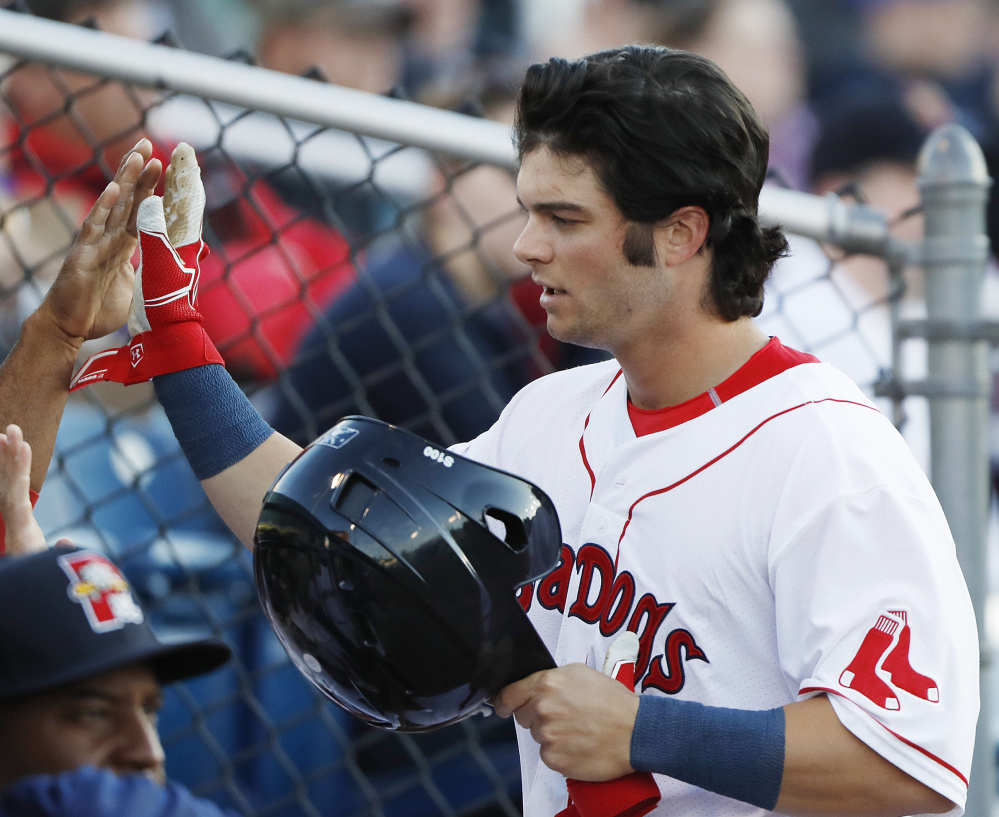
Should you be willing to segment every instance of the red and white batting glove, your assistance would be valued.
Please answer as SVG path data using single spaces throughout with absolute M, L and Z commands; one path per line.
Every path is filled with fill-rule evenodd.
M 206 198 L 194 149 L 181 142 L 174 150 L 166 172 L 164 197 L 150 196 L 140 203 L 137 216 L 140 262 L 135 278 L 128 328 L 132 337 L 129 345 L 97 353 L 87 360 L 71 381 L 70 392 L 97 381 L 108 380 L 128 385 L 145 382 L 156 376 L 212 363 L 224 364 L 223 359 L 204 330 L 202 317 L 196 306 L 200 261 L 208 251 L 202 239 L 202 221 Z
M 656 807 L 661 798 L 661 793 L 650 772 L 633 772 L 615 780 L 599 782 L 591 782 L 568 778 L 569 805 L 555 817 L 641 817 Z M 635 680 L 634 671 L 640 645 L 638 635 L 627 630 L 618 636 L 612 644 L 605 659 L 603 670 L 605 674 L 621 682 L 630 690 L 634 690 Z

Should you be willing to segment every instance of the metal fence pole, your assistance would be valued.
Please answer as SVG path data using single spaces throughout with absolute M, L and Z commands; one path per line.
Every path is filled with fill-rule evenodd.
M 987 342 L 981 332 L 968 331 L 981 324 L 982 290 L 989 243 L 985 230 L 985 208 L 990 181 L 982 151 L 965 128 L 952 124 L 941 127 L 929 137 L 919 156 L 919 184 L 925 220 L 925 234 L 919 256 L 926 273 L 928 377 L 924 392 L 929 397 L 930 417 L 931 480 L 949 521 L 977 615 L 981 648 L 982 703 L 966 812 L 970 817 L 991 817 L 995 794 L 995 751 L 991 733 L 989 697 L 990 651 L 985 632 L 985 605 L 987 597 L 986 536 L 989 501 L 988 395 L 990 383 L 987 360 Z

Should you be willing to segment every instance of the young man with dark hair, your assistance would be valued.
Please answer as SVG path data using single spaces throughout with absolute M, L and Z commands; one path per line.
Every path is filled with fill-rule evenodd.
M 549 494 L 558 509 L 564 542 L 560 564 L 522 600 L 559 666 L 505 687 L 494 706 L 519 723 L 526 816 L 549 817 L 565 809 L 575 781 L 613 781 L 637 769 L 656 773 L 663 815 L 749 815 L 772 809 L 786 814 L 885 815 L 964 811 L 978 709 L 978 643 L 974 616 L 946 520 L 929 484 L 897 432 L 853 383 L 830 367 L 768 338 L 754 323 L 770 266 L 786 249 L 779 231 L 761 228 L 755 215 L 769 147 L 766 132 L 744 95 L 707 59 L 662 48 L 624 47 L 571 62 L 557 59 L 530 68 L 519 101 L 517 140 L 521 158 L 517 192 L 528 218 L 514 251 L 541 285 L 549 332 L 558 339 L 610 351 L 615 359 L 542 377 L 516 395 L 492 429 L 454 451 L 531 480 Z M 147 367 L 178 439 L 210 498 L 235 533 L 250 546 L 262 496 L 300 448 L 269 429 L 199 340 Z M 182 284 L 191 270 L 161 266 L 143 275 L 141 311 L 151 328 L 131 341 L 135 351 L 175 332 L 199 339 L 197 308 L 168 314 L 155 299 Z M 614 638 L 629 629 L 638 635 L 637 694 L 598 671 Z M 140 206 L 139 230 L 154 238 L 156 204 Z

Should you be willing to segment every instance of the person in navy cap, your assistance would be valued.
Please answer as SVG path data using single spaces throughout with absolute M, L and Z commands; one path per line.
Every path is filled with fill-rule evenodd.
M 30 447 L 15 424 L 0 435 L 0 511 L 7 519 L 8 556 L 0 558 L 0 817 L 59 815 L 161 817 L 235 817 L 165 779 L 164 754 L 156 724 L 164 684 L 204 674 L 221 666 L 232 655 L 228 645 L 214 638 L 166 644 L 158 639 L 124 575 L 111 560 L 99 552 L 65 544 L 49 548 L 31 515 L 27 489 L 31 460 Z

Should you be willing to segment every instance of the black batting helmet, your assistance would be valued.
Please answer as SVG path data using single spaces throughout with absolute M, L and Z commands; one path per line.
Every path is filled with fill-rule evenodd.
M 555 506 L 543 491 L 527 481 L 441 449 L 417 435 L 370 418 L 347 417 L 310 445 L 290 464 L 265 497 L 255 536 L 255 574 L 265 614 L 298 669 L 326 696 L 367 723 L 386 729 L 418 733 L 449 724 L 473 714 L 504 685 L 556 664 L 516 599 L 516 589 L 548 573 L 557 563 L 562 543 Z

